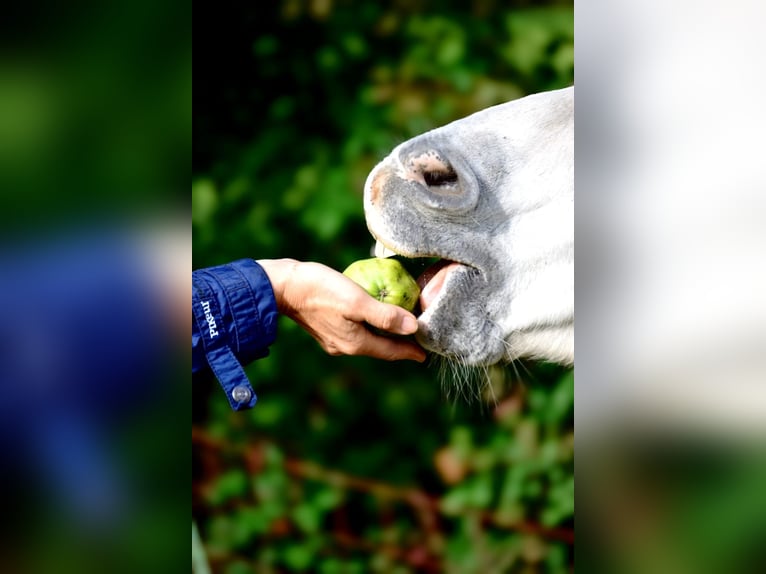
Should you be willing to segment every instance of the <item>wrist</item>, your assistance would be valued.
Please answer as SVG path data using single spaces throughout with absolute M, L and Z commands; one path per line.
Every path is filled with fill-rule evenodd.
M 289 315 L 292 307 L 289 290 L 291 278 L 294 274 L 300 262 L 294 259 L 284 258 L 282 259 L 265 259 L 256 261 L 263 269 L 271 283 L 279 313 Z

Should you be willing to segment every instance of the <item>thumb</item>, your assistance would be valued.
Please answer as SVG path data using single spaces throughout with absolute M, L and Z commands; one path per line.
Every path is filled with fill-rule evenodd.
M 378 301 L 373 298 L 369 298 L 370 304 L 367 308 L 363 319 L 369 324 L 382 330 L 402 335 L 407 335 L 415 333 L 418 329 L 418 323 L 416 317 L 411 313 L 402 308 L 392 304 L 384 303 Z

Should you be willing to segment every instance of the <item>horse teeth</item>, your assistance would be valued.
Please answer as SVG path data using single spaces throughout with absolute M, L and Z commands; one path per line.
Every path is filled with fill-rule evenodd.
M 376 241 L 374 249 L 374 256 L 378 258 L 389 258 L 397 254 L 383 245 L 380 241 Z

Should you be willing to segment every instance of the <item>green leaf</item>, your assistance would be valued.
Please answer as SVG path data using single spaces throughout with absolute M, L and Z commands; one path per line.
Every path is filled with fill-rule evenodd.
M 204 225 L 208 223 L 213 215 L 218 205 L 218 198 L 216 188 L 212 180 L 206 178 L 195 181 L 192 185 L 192 222 L 197 225 Z
M 320 529 L 322 517 L 322 512 L 320 508 L 310 503 L 304 503 L 297 506 L 292 510 L 291 515 L 292 519 L 297 526 L 303 531 L 310 534 L 315 533 Z
M 234 469 L 226 472 L 219 477 L 214 484 L 209 495 L 210 502 L 215 505 L 220 505 L 232 499 L 244 496 L 247 493 L 248 481 L 247 477 L 243 471 L 239 469 Z
M 307 544 L 291 544 L 282 550 L 282 557 L 286 565 L 293 570 L 300 572 L 306 571 L 311 564 L 315 554 L 315 551 L 311 545 Z

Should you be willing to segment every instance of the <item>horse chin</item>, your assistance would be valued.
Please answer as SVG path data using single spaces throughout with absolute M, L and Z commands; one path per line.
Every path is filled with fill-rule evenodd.
M 502 335 L 494 322 L 489 319 L 482 303 L 482 298 L 476 295 L 486 288 L 478 270 L 464 265 L 457 265 L 450 271 L 436 296 L 418 318 L 419 328 L 415 338 L 425 349 L 466 366 L 483 366 L 497 363 L 502 360 L 505 348 Z

